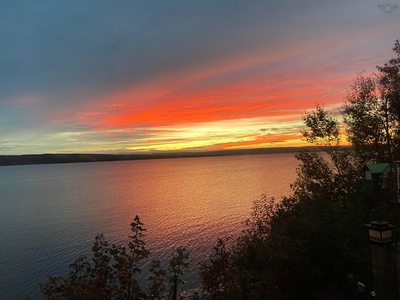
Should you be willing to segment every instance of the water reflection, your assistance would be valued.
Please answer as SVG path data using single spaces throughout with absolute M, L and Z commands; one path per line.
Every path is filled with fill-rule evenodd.
M 193 262 L 203 259 L 218 237 L 237 234 L 240 230 L 242 221 L 249 215 L 253 201 L 265 193 L 279 197 L 290 192 L 289 185 L 295 177 L 296 160 L 289 154 L 238 156 L 118 162 L 84 163 L 78 164 L 0 167 L 0 225 L 4 232 L 0 237 L 0 294 L 7 299 L 15 299 L 28 293 L 32 296 L 38 296 L 37 284 L 48 276 L 63 275 L 68 269 L 68 265 L 81 253 L 88 252 L 96 234 L 103 233 L 108 241 L 115 242 L 125 240 L 129 233 L 130 223 L 137 213 L 147 228 L 147 245 L 153 256 L 163 260 L 168 259 L 173 249 L 180 245 L 187 247 Z M 194 269 L 189 281 L 193 286 L 197 278 Z

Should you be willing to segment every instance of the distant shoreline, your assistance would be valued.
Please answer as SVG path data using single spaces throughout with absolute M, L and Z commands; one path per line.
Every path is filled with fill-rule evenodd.
M 266 154 L 287 153 L 295 153 L 302 150 L 320 151 L 320 147 L 285 147 L 281 148 L 265 148 L 251 149 L 229 150 L 206 151 L 202 152 L 170 152 L 141 154 L 37 154 L 15 155 L 0 155 L 0 166 L 22 165 L 41 164 L 54 164 L 67 163 L 90 162 L 115 161 L 137 160 L 152 159 L 180 158 L 201 157 L 223 156 L 238 155 Z

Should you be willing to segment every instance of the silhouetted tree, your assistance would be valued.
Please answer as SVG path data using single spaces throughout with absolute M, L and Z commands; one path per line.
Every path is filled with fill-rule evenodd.
M 200 275 L 202 279 L 202 284 L 203 290 L 210 294 L 211 298 L 216 300 L 229 298 L 229 292 L 231 289 L 230 285 L 234 280 L 236 273 L 232 261 L 232 250 L 228 247 L 223 239 L 218 239 L 217 245 L 213 247 L 213 252 L 207 257 L 209 258 L 203 260 L 199 263 Z
M 151 265 L 149 269 L 150 274 L 148 276 L 148 280 L 150 281 L 150 285 L 148 286 L 149 292 L 149 299 L 155 300 L 156 299 L 161 299 L 165 291 L 165 287 L 167 275 L 166 271 L 161 267 L 161 262 L 158 260 L 153 260 Z
M 185 247 L 178 247 L 174 252 L 172 258 L 169 263 L 169 270 L 171 274 L 169 278 L 171 285 L 171 296 L 172 300 L 176 300 L 178 295 L 178 286 L 184 284 L 185 282 L 183 279 L 184 274 L 187 272 L 189 265 L 188 259 L 189 253 Z
M 397 40 L 393 49 L 396 58 L 391 59 L 382 66 L 377 66 L 378 72 L 374 76 L 368 77 L 361 73 L 357 77 L 346 98 L 346 101 L 341 110 L 344 116 L 348 139 L 354 147 L 357 155 L 364 163 L 369 162 L 391 162 L 400 159 L 400 60 L 400 42 Z
M 397 40 L 394 49 L 397 56 L 382 67 L 377 67 L 380 73 L 373 78 L 360 74 L 356 79 L 341 110 L 344 116 L 345 129 L 337 117 L 319 105 L 312 111 L 302 116 L 306 127 L 301 131 L 305 140 L 319 147 L 321 152 L 301 151 L 295 155 L 300 163 L 297 169 L 297 178 L 292 185 L 293 195 L 275 203 L 273 198 L 264 197 L 254 203 L 253 211 L 245 229 L 233 246 L 227 249 L 220 240 L 208 258 L 200 264 L 203 288 L 210 293 L 213 299 L 312 299 L 315 292 L 319 290 L 328 293 L 349 290 L 349 285 L 359 279 L 371 284 L 371 267 L 369 247 L 361 224 L 368 222 L 373 219 L 390 218 L 390 212 L 386 202 L 373 200 L 373 204 L 364 197 L 362 186 L 362 168 L 365 163 L 371 161 L 392 161 L 399 158 L 399 86 L 400 46 Z M 353 148 L 341 147 L 343 132 Z
M 178 286 L 184 283 L 182 278 L 188 267 L 188 251 L 184 248 L 180 247 L 174 252 L 169 265 L 170 274 L 168 278 L 172 279 L 172 297 L 164 292 L 168 275 L 161 265 L 160 261 L 156 260 L 152 261 L 147 278 L 149 282 L 147 295 L 141 288 L 137 279 L 142 270 L 142 262 L 148 258 L 150 252 L 145 248 L 144 233 L 146 229 L 137 215 L 131 224 L 132 233 L 126 245 L 116 244 L 110 244 L 101 234 L 97 235 L 91 249 L 92 253 L 90 260 L 86 256 L 80 255 L 75 262 L 70 265 L 71 269 L 67 277 L 49 277 L 48 281 L 40 286 L 45 298 L 50 300 L 57 299 L 74 300 L 78 299 L 89 300 L 113 299 L 118 300 L 159 299 L 177 299 L 178 293 Z

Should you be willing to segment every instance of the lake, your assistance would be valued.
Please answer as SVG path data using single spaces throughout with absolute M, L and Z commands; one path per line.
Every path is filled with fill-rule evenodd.
M 151 252 L 150 258 L 166 261 L 170 258 L 171 252 L 179 246 L 186 246 L 190 253 L 192 268 L 188 275 L 186 288 L 193 288 L 199 285 L 196 263 L 207 256 L 218 237 L 235 236 L 240 232 L 244 220 L 249 217 L 253 201 L 261 198 L 262 193 L 279 199 L 291 193 L 290 185 L 296 177 L 295 170 L 298 164 L 293 154 L 272 154 L 166 159 L 111 162 L 81 163 L 44 165 L 10 166 L 0 167 L 0 299 L 23 299 L 28 295 L 33 299 L 42 299 L 38 284 L 46 281 L 47 276 L 62 276 L 68 273 L 68 266 L 81 254 L 88 254 L 96 234 L 103 233 L 108 241 L 116 243 L 124 240 L 130 233 L 130 223 L 137 214 L 147 228 L 146 237 L 147 247 Z

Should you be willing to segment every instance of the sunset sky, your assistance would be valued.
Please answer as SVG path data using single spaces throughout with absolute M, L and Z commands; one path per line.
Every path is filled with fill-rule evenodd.
M 379 1 L 335 1 L 171 0 L 120 0 L 116 1 L 84 0 L 0 1 L 0 154 L 63 153 L 133 153 L 147 151 L 188 151 L 270 147 L 305 146 L 300 140 L 301 116 L 319 102 L 332 109 L 340 106 L 353 79 L 361 70 L 369 73 L 393 56 L 392 48 L 395 40 L 400 38 L 400 1 L 396 0 L 383 7 Z

